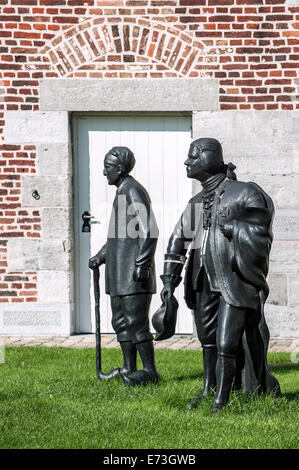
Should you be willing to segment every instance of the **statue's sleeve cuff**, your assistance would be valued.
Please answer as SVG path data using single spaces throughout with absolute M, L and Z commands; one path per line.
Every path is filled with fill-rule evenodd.
M 186 259 L 187 258 L 183 255 L 173 254 L 165 254 L 164 266 L 163 273 L 164 275 L 179 276 L 180 276 L 184 266 Z
M 186 258 L 184 255 L 172 254 L 165 254 L 165 263 L 176 263 L 184 265 L 186 260 Z

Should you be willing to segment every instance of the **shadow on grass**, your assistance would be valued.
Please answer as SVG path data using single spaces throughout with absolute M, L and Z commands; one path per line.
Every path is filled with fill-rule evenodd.
M 269 363 L 269 368 L 274 370 L 277 371 L 277 370 L 281 371 L 286 370 L 288 373 L 290 370 L 299 371 L 299 363 L 281 362 L 279 363 Z
M 297 392 L 293 392 L 283 393 L 282 392 L 281 397 L 283 397 L 290 401 L 296 401 L 294 402 L 298 403 L 299 391 Z
M 292 372 L 299 372 L 299 364 L 289 363 L 269 363 L 269 367 L 270 371 L 274 373 L 274 374 L 279 372 L 281 374 Z M 203 371 L 202 369 L 197 372 L 186 373 L 182 373 L 175 377 L 173 377 L 173 379 L 179 382 L 186 380 L 201 380 L 203 377 Z M 298 384 L 299 386 L 299 381 Z
M 175 380 L 179 382 L 186 380 L 195 380 L 202 379 L 203 375 L 203 373 L 201 370 L 199 373 L 195 374 L 182 374 L 176 377 Z
M 189 412 L 186 408 L 187 403 L 195 396 L 202 387 L 203 372 L 201 368 L 198 373 L 190 372 L 183 373 L 165 380 L 167 386 L 172 384 L 173 393 L 163 400 L 164 404 L 171 409 L 176 410 L 181 410 L 185 409 Z M 232 391 L 232 398 L 227 409 L 231 412 L 234 408 L 233 404 L 237 404 L 234 413 L 244 413 L 245 409 L 252 406 L 255 402 L 262 408 L 264 403 L 269 399 L 275 409 L 275 402 L 279 407 L 281 399 L 288 402 L 291 407 L 293 402 L 297 407 L 299 394 L 299 381 L 298 384 L 298 391 L 287 392 L 283 392 L 278 396 L 270 392 L 262 393 L 247 393 L 243 391 Z M 291 373 L 297 373 L 299 370 L 299 364 L 284 362 L 278 363 L 270 363 L 269 368 L 274 375 L 285 375 Z M 209 407 L 213 401 L 212 393 L 208 398 L 202 401 L 201 406 L 209 411 Z M 187 383 L 183 386 L 183 394 L 178 395 L 176 392 L 176 384 L 181 387 L 185 382 Z
M 277 413 L 283 412 L 286 408 L 294 411 L 298 406 L 298 393 L 292 392 L 282 393 L 279 397 L 271 393 L 246 393 L 242 391 L 232 391 L 228 404 L 220 411 L 219 416 L 242 416 L 259 415 L 268 417 L 277 415 Z M 201 416 L 212 417 L 218 415 L 212 415 L 210 411 L 212 405 L 215 397 L 215 393 L 211 393 L 206 397 L 202 399 L 196 408 L 190 409 L 187 406 L 197 394 L 199 392 L 193 388 L 183 395 L 179 396 L 174 393 L 163 402 L 170 410 L 182 412 L 200 414 Z

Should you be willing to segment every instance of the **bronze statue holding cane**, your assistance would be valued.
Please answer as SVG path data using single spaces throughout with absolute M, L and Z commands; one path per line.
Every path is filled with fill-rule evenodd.
M 159 382 L 160 378 L 156 368 L 154 355 L 153 338 L 149 328 L 149 310 L 152 296 L 156 291 L 155 265 L 154 260 L 158 234 L 157 224 L 151 208 L 151 202 L 147 191 L 130 174 L 135 164 L 135 158 L 131 150 L 126 147 L 113 147 L 106 155 L 104 161 L 104 174 L 107 178 L 108 184 L 117 186 L 108 232 L 107 242 L 96 255 L 89 260 L 89 268 L 97 270 L 101 264 L 105 264 L 105 274 L 106 294 L 110 295 L 112 314 L 112 324 L 120 344 L 123 356 L 123 367 L 118 367 L 107 373 L 98 374 L 98 378 L 108 380 L 117 377 L 121 377 L 126 385 L 133 386 Z M 136 370 L 137 351 L 140 355 L 144 369 Z
M 164 272 L 161 278 L 164 284 L 161 296 L 163 304 L 172 298 L 175 289 L 179 284 L 188 249 L 189 255 L 185 275 L 185 299 L 189 308 L 193 310 L 197 333 L 203 349 L 204 377 L 203 388 L 193 400 L 188 404 L 188 408 L 196 408 L 211 392 L 216 394 L 211 412 L 216 412 L 228 403 L 232 384 L 237 389 L 242 387 L 248 391 L 265 392 L 269 390 L 279 394 L 280 390 L 278 381 L 269 373 L 267 362 L 267 351 L 269 339 L 269 333 L 264 316 L 264 304 L 269 292 L 266 280 L 272 237 L 273 203 L 269 196 L 255 183 L 237 181 L 234 164 L 224 164 L 221 145 L 215 138 L 201 138 L 192 142 L 185 164 L 188 178 L 200 180 L 203 190 L 191 199 L 179 220 L 170 238 L 165 256 Z M 166 338 L 164 320 L 161 311 L 153 316 L 153 324 L 160 335 L 163 330 L 163 338 Z M 172 324 L 168 317 L 167 323 Z

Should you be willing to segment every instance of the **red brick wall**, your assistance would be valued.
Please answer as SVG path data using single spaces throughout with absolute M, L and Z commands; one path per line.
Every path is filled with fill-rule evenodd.
M 299 106 L 296 97 L 296 82 L 299 53 L 299 7 L 287 7 L 284 0 L 76 0 L 0 0 L 0 206 L 0 301 L 36 301 L 36 277 L 34 273 L 16 274 L 6 272 L 6 244 L 9 237 L 37 237 L 41 236 L 39 211 L 22 209 L 20 195 L 20 177 L 23 172 L 35 173 L 35 148 L 28 146 L 6 146 L 2 135 L 5 110 L 39 110 L 39 80 L 43 78 L 158 78 L 219 78 L 219 109 L 292 110 Z
M 0 147 L 0 255 L 0 302 L 31 302 L 37 300 L 36 273 L 28 272 L 24 273 L 7 271 L 7 242 L 8 238 L 25 237 L 33 238 L 40 237 L 41 227 L 41 221 L 39 211 L 35 209 L 31 210 L 22 209 L 21 202 L 21 175 L 27 173 L 35 173 L 35 147 L 28 145 L 8 145 L 2 144 Z

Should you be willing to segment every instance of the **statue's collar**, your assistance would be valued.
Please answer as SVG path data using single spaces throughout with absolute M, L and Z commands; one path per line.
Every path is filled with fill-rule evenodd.
M 219 173 L 217 174 L 212 176 L 204 182 L 202 182 L 202 185 L 204 193 L 216 190 L 216 189 L 226 177 L 224 173 Z
M 132 176 L 129 175 L 125 177 L 120 185 L 117 189 L 117 194 L 121 193 L 125 186 L 127 186 L 127 184 L 129 184 L 132 179 Z

